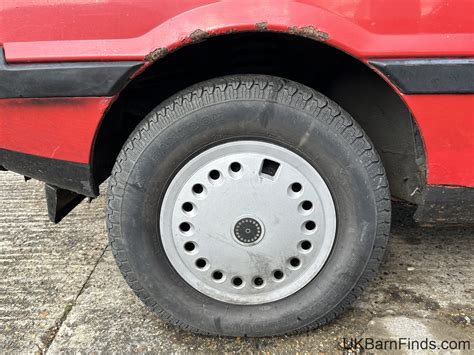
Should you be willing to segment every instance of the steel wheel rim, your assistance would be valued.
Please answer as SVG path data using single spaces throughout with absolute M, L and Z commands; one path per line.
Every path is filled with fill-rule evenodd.
M 168 186 L 161 208 L 160 223 L 161 240 L 167 257 L 174 268 L 187 283 L 200 292 L 214 299 L 228 303 L 248 305 L 268 303 L 290 296 L 308 284 L 321 270 L 330 254 L 336 236 L 336 212 L 329 189 L 320 174 L 303 158 L 290 150 L 275 144 L 258 141 L 236 141 L 215 146 L 199 154 L 181 168 Z

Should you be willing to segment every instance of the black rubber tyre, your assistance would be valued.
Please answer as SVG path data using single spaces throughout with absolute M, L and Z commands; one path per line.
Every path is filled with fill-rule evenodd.
M 371 142 L 351 116 L 323 95 L 307 87 L 284 79 L 259 75 L 243 75 L 215 79 L 198 84 L 181 92 L 155 108 L 139 125 L 129 138 L 119 155 L 112 173 L 108 204 L 108 229 L 113 254 L 126 281 L 142 301 L 165 320 L 184 329 L 203 334 L 214 334 L 230 336 L 266 336 L 304 331 L 323 325 L 348 308 L 375 274 L 383 255 L 389 233 L 391 208 L 388 184 L 381 161 Z M 197 154 L 216 144 L 239 139 L 256 139 L 279 144 L 299 154 L 315 167 L 326 181 L 334 200 L 337 216 L 337 233 L 333 249 L 323 269 L 304 287 L 290 296 L 275 302 L 259 305 L 234 305 L 215 300 L 199 292 L 185 282 L 172 267 L 166 256 L 161 242 L 158 219 L 162 199 L 167 186 L 179 168 Z

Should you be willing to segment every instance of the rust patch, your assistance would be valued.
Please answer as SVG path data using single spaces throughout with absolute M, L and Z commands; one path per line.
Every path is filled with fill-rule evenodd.
M 296 26 L 290 26 L 289 28 L 288 26 L 288 31 L 286 31 L 290 34 L 298 34 L 298 27 Z
M 255 27 L 257 31 L 267 31 L 268 29 L 268 23 L 266 22 L 258 22 L 260 23 L 256 23 Z
M 144 59 L 147 61 L 149 61 L 153 62 L 164 57 L 168 54 L 169 54 L 169 50 L 166 48 L 158 48 L 156 49 L 147 55 L 146 55 Z
M 189 37 L 192 43 L 194 43 L 202 41 L 210 37 L 210 34 L 207 32 L 200 29 L 197 29 L 191 33 Z
M 319 30 L 312 26 L 308 25 L 309 26 L 303 26 L 299 28 L 296 26 L 290 26 L 288 29 L 288 33 L 291 34 L 297 35 L 319 41 L 326 41 L 330 38 L 329 37 L 328 33 Z
M 170 51 L 169 49 L 163 47 L 155 49 L 154 51 L 145 56 L 145 61 L 154 62 L 164 57 L 173 51 L 187 44 L 198 43 L 203 41 L 211 37 L 242 32 L 247 32 L 245 31 L 239 31 L 235 29 L 230 29 L 221 34 L 211 33 L 200 29 L 196 29 L 187 37 L 182 39 L 181 44 L 178 48 L 174 48 Z M 304 37 L 319 41 L 326 41 L 329 39 L 329 35 L 325 32 L 319 30 L 312 25 L 302 26 L 303 27 L 293 26 L 288 27 L 287 33 Z M 259 22 L 255 24 L 255 30 L 258 32 L 280 32 L 278 31 L 274 31 L 268 28 L 268 22 Z
M 180 47 L 184 46 L 186 44 L 193 43 L 197 43 L 202 41 L 212 36 L 207 32 L 200 29 L 197 29 L 190 34 L 189 37 L 182 39 Z M 166 56 L 178 48 L 176 48 L 171 51 L 168 48 L 160 47 L 148 54 L 144 57 L 145 61 L 154 62 Z

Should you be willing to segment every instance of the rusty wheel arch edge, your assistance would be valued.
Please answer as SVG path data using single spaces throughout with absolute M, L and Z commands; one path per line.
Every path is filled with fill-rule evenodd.
M 199 28 L 193 31 L 187 36 L 181 40 L 179 44 L 171 47 L 158 47 L 146 55 L 144 59 L 147 63 L 152 63 L 188 45 L 199 43 L 207 39 L 218 36 L 224 36 L 230 34 L 241 33 L 264 32 L 284 33 L 308 38 L 320 42 L 326 42 L 330 39 L 329 34 L 312 25 L 296 26 L 298 25 L 289 26 L 285 29 L 273 29 L 269 27 L 268 22 L 263 22 L 255 23 L 254 28 L 244 29 L 231 29 L 208 31 L 203 30 Z
M 315 26 L 311 25 L 295 26 L 269 26 L 267 22 L 257 22 L 252 27 L 240 28 L 225 28 L 208 31 L 197 29 L 191 32 L 179 41 L 168 47 L 160 47 L 155 49 L 144 57 L 146 61 L 144 66 L 133 75 L 128 82 L 127 86 L 133 82 L 133 79 L 137 78 L 146 73 L 148 69 L 167 57 L 195 44 L 201 43 L 214 38 L 240 34 L 253 34 L 270 33 L 279 34 L 301 38 L 305 38 L 316 43 L 320 43 L 344 55 L 353 59 L 353 61 L 366 68 L 382 81 L 387 82 L 393 92 L 399 99 L 402 105 L 410 112 L 410 108 L 397 88 L 384 74 L 375 68 L 365 59 L 359 58 L 336 45 L 330 39 L 330 35 L 322 31 Z M 90 160 L 92 166 L 94 163 L 94 153 L 98 136 L 100 129 L 100 125 L 94 139 L 94 144 L 92 147 Z M 420 134 L 421 143 L 418 147 L 421 155 L 426 156 L 426 150 L 422 136 Z M 422 167 L 422 186 L 426 186 L 426 169 Z M 416 131 L 419 131 L 419 126 L 411 113 L 411 117 Z M 120 95 L 116 95 L 114 102 L 118 100 Z M 106 116 L 108 112 L 105 112 L 102 121 Z M 109 107 L 109 111 L 113 105 L 113 101 Z M 426 159 L 422 160 L 426 165 Z

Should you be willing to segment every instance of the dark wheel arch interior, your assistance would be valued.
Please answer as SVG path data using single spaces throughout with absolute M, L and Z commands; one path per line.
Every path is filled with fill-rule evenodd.
M 118 153 L 128 137 L 142 119 L 162 101 L 190 85 L 216 77 L 234 74 L 266 74 L 286 78 L 306 85 L 326 95 L 350 113 L 370 137 L 382 159 L 388 178 L 392 195 L 397 198 L 418 204 L 425 183 L 426 167 L 425 151 L 419 130 L 406 105 L 392 87 L 374 71 L 362 62 L 331 46 L 306 38 L 282 33 L 262 32 L 246 32 L 213 37 L 201 42 L 186 46 L 158 60 L 130 82 L 106 114 L 97 133 L 93 149 L 92 164 L 94 181 L 97 185 L 109 176 Z

